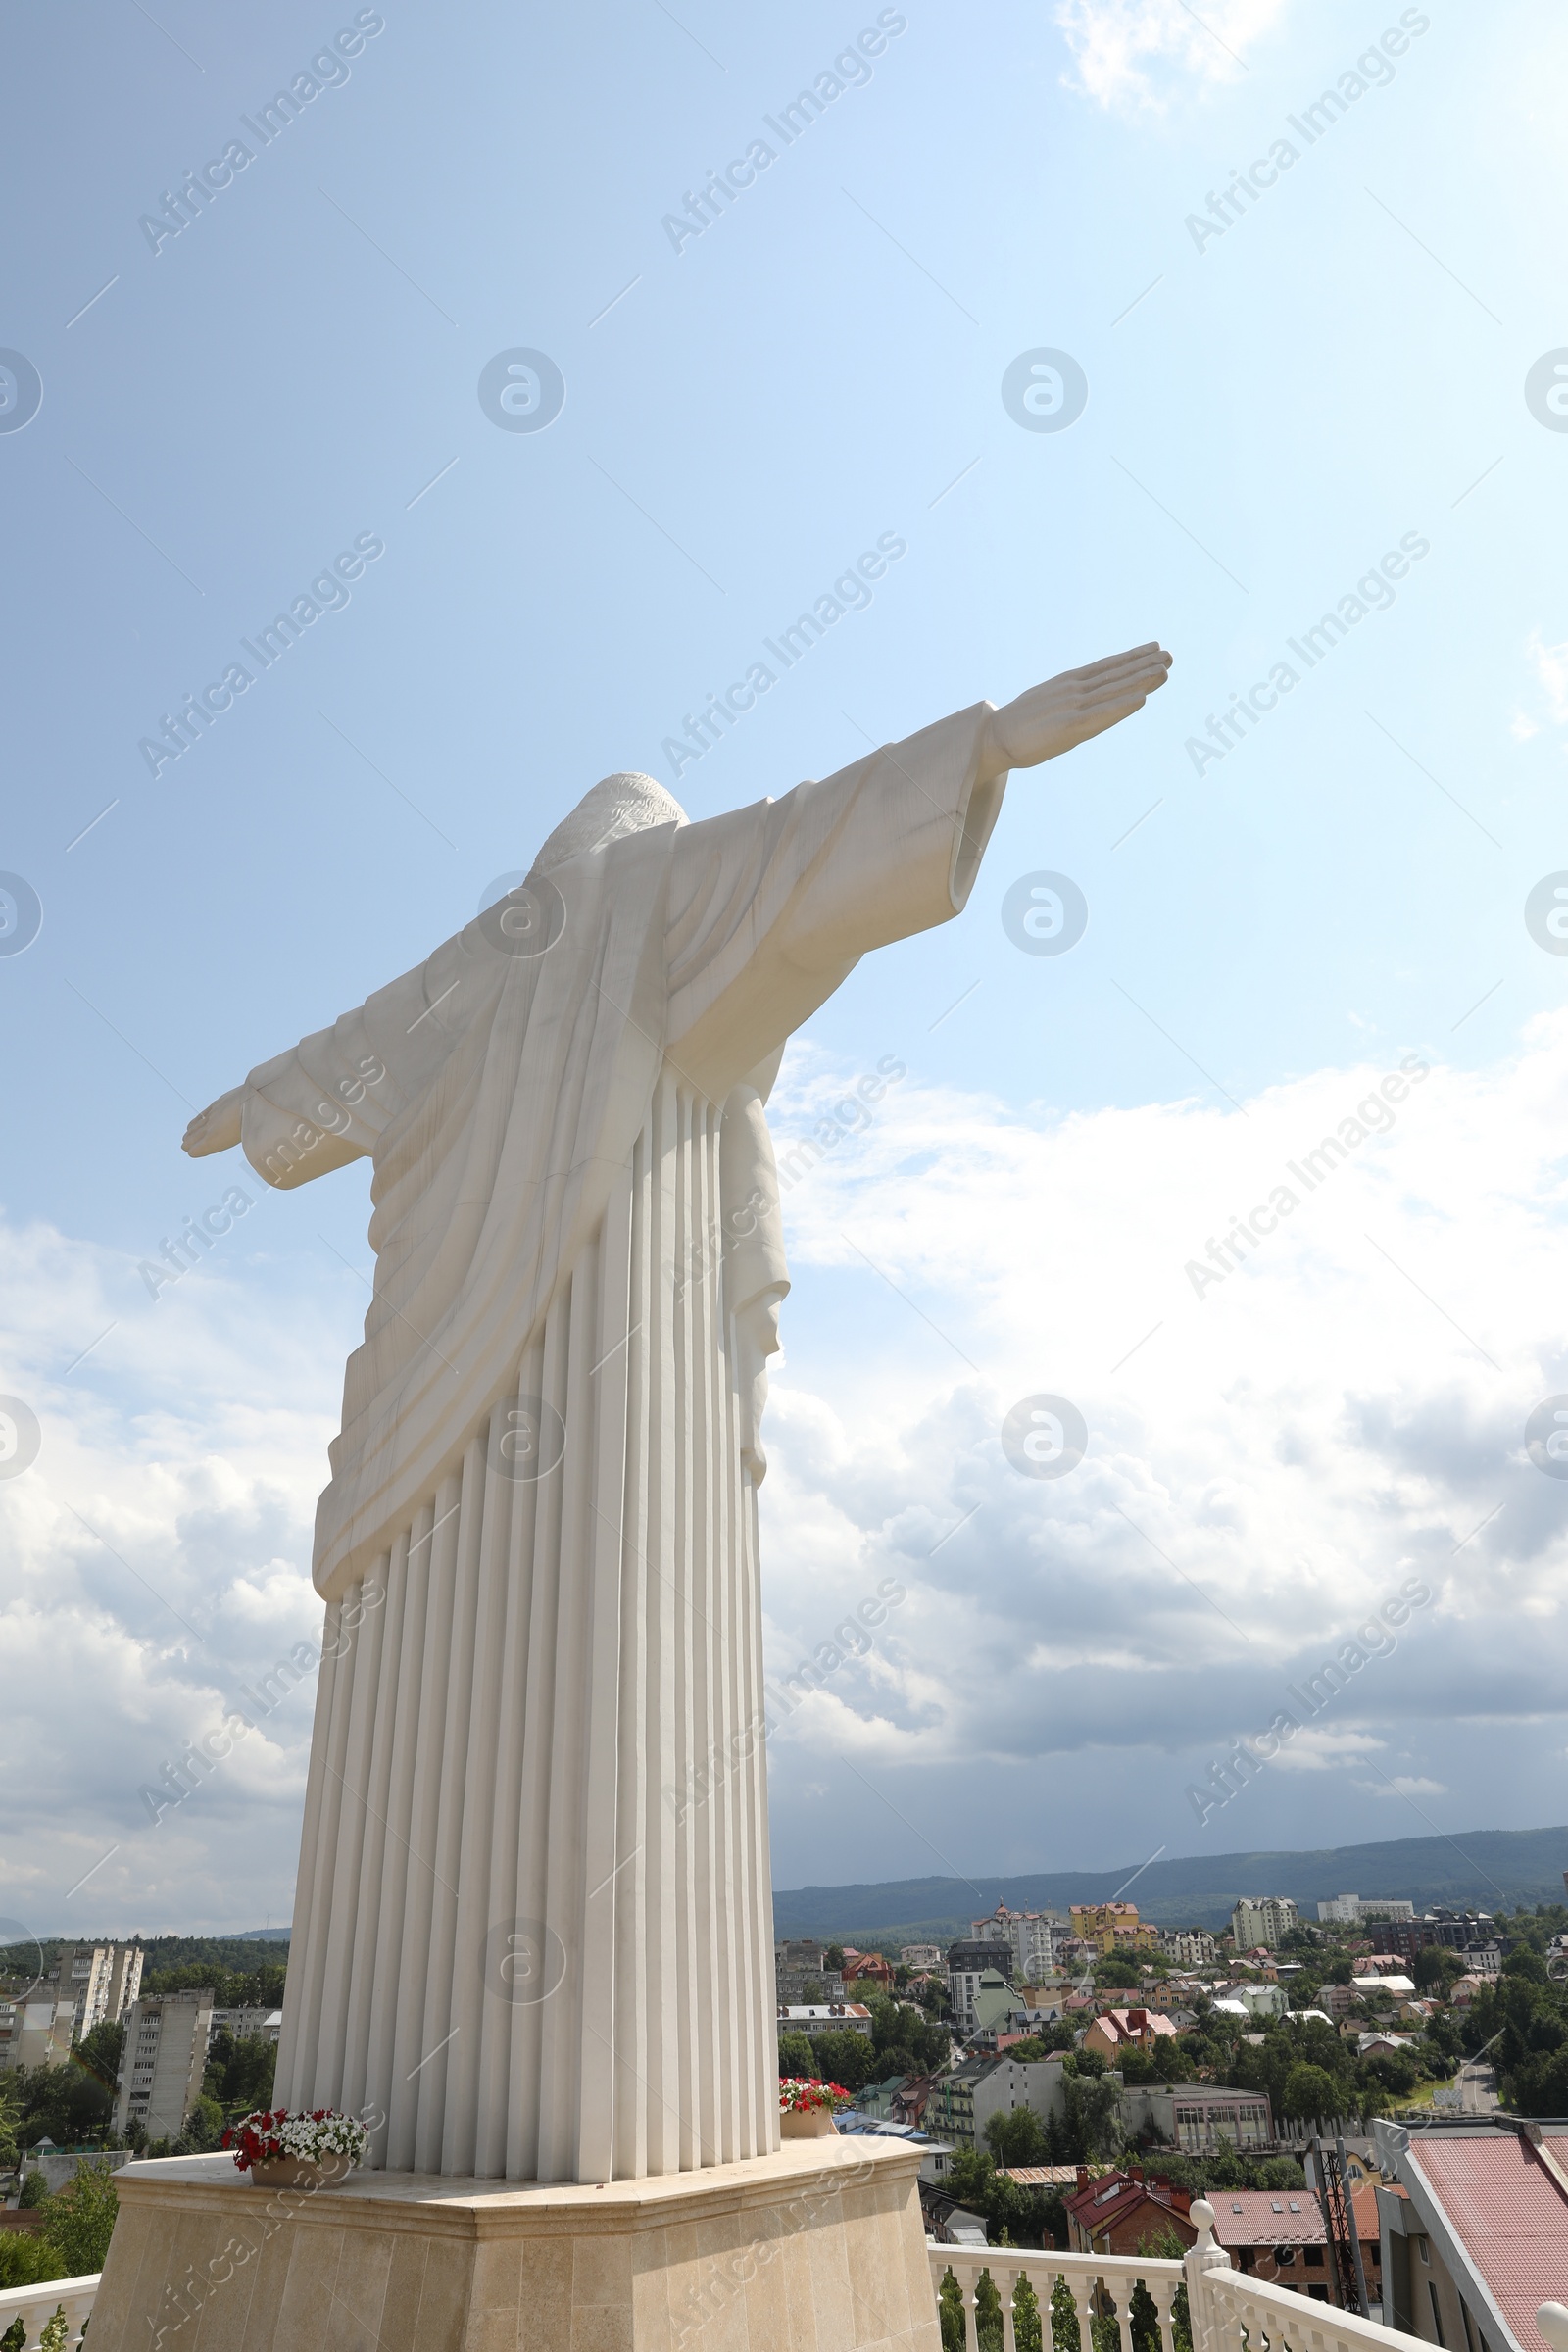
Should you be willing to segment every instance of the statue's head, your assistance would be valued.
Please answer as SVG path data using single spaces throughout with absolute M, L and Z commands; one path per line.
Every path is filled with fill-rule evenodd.
M 669 823 L 684 824 L 690 820 L 673 797 L 656 780 L 642 773 L 620 772 L 604 778 L 587 792 L 572 812 L 553 830 L 534 860 L 534 872 L 550 873 L 576 857 L 603 847 L 637 830 Z

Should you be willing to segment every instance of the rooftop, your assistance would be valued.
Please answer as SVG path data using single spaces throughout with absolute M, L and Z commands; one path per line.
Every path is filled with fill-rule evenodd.
M 1446 2237 L 1487 2291 L 1517 2343 L 1529 2352 L 1545 2352 L 1535 2319 L 1541 2303 L 1561 2300 L 1568 2268 L 1568 2192 L 1557 2173 L 1568 2164 L 1568 2119 L 1542 2124 L 1540 2152 L 1517 2125 L 1481 2123 L 1408 2132 L 1398 2158 L 1399 2175 L 1423 2223 L 1447 2261 Z
M 1216 2241 L 1226 2247 L 1289 2244 L 1327 2244 L 1327 2232 L 1319 2201 L 1314 2191 L 1306 2189 L 1279 2191 L 1211 2191 L 1209 2198 L 1215 2213 L 1213 2231 Z

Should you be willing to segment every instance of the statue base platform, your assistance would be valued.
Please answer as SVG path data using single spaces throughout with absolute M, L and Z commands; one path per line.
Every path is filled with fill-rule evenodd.
M 354 2172 L 342 2185 L 314 2191 L 260 2189 L 224 2155 L 134 2162 L 116 2174 L 120 2214 L 91 2320 L 92 2352 L 941 2352 L 917 2180 L 920 2151 L 895 2141 L 859 2135 L 787 2144 L 778 2154 L 691 2173 L 603 2185 L 504 2183 L 403 2173 Z

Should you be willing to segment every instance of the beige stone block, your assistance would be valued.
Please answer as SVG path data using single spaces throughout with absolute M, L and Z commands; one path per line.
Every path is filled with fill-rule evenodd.
M 625 2230 L 589 2230 L 574 2238 L 571 2293 L 573 2310 L 579 2305 L 630 2307 L 632 2298 L 633 2239 Z
M 399 2232 L 394 2239 L 378 2352 L 421 2352 L 419 2332 L 419 2313 L 429 2242 L 424 2236 Z
M 261 2194 L 219 2168 L 141 2164 L 122 2173 L 122 2210 L 93 2324 L 96 2352 L 150 2352 L 159 2322 L 172 2323 L 162 2352 L 940 2352 L 910 2150 L 893 2146 L 873 2160 L 833 2144 L 688 2175 L 592 2187 L 498 2189 L 494 2184 L 370 2174 L 318 2199 L 292 2202 Z

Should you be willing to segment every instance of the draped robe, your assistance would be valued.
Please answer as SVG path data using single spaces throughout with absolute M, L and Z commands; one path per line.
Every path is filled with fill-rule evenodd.
M 764 1371 L 787 1280 L 764 1102 L 785 1042 L 870 950 L 952 917 L 965 904 L 1005 782 L 978 779 L 984 703 L 819 782 L 710 820 L 646 828 L 566 861 L 538 889 L 552 915 L 520 951 L 484 916 L 330 1028 L 250 1074 L 242 1113 L 242 1146 L 260 1173 L 285 1190 L 364 1154 L 372 1156 L 374 1288 L 318 1516 L 314 1575 L 327 1606 L 275 2095 L 289 2109 L 329 2106 L 372 2116 L 371 2165 L 483 2179 L 590 2181 L 681 2172 L 768 2152 L 778 2141 L 757 1513 Z

